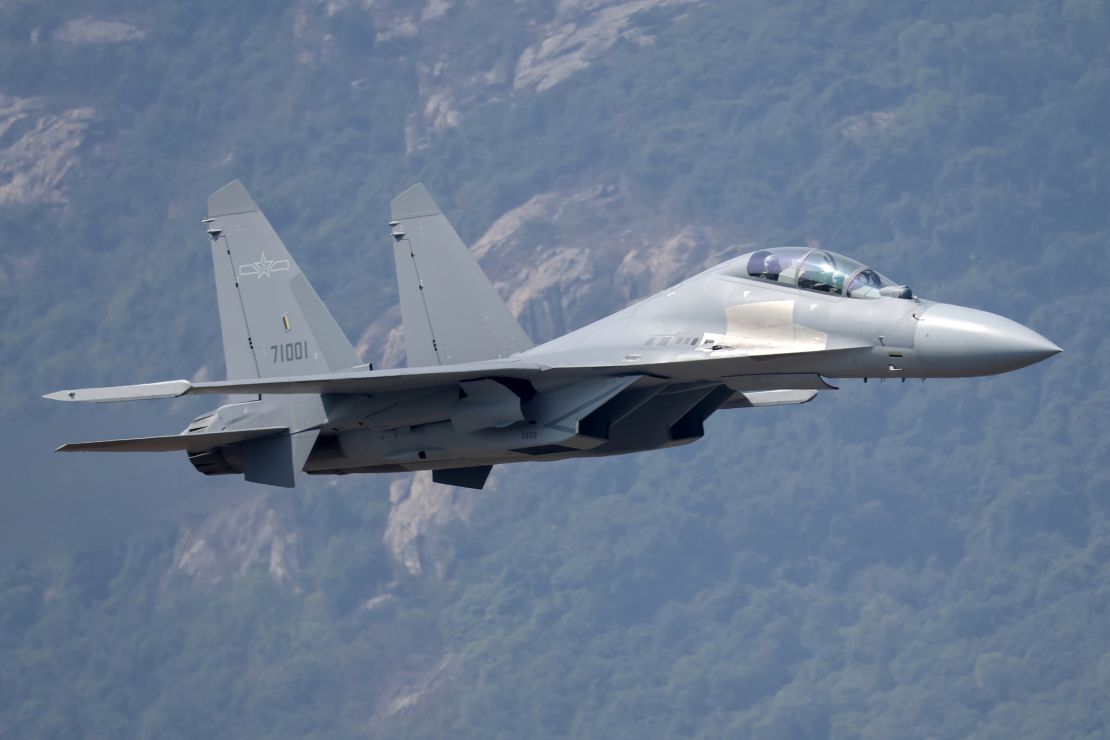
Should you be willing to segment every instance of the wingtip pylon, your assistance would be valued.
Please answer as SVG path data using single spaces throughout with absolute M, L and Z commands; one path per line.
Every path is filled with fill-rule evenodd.
M 187 393 L 193 388 L 192 384 L 186 380 L 180 379 L 152 383 L 122 386 L 63 390 L 42 395 L 44 399 L 66 402 L 89 402 L 98 403 L 123 401 L 165 399 L 178 397 Z

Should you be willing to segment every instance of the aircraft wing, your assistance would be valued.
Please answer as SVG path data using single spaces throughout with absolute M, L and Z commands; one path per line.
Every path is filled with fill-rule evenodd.
M 714 357 L 653 362 L 598 363 L 553 361 L 549 364 L 523 359 L 509 359 L 438 366 L 296 376 L 284 378 L 250 379 L 193 383 L 186 380 L 175 380 L 136 385 L 56 391 L 43 397 L 61 401 L 106 402 L 171 398 L 192 394 L 365 394 L 431 387 L 490 377 L 529 380 L 545 377 L 591 377 L 635 374 L 684 381 L 715 378 L 776 375 L 767 365 L 769 360 L 789 358 L 810 352 L 831 353 L 869 351 L 869 347 L 841 347 L 843 348 Z M 762 388 L 800 386 L 777 383 Z
M 439 386 L 461 381 L 492 377 L 513 377 L 527 379 L 549 368 L 532 362 L 490 361 L 441 366 L 333 373 L 266 379 L 250 379 L 194 383 L 182 379 L 135 385 L 67 390 L 46 394 L 43 398 L 71 402 L 107 402 L 172 398 L 190 394 L 360 394 Z

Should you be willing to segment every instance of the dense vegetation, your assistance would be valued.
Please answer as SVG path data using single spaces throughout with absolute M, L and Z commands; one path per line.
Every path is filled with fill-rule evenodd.
M 389 511 L 388 478 L 367 478 L 333 488 L 316 482 L 272 500 L 299 537 L 300 566 L 291 581 L 274 580 L 263 567 L 210 584 L 174 570 L 179 523 L 139 524 L 110 542 L 21 559 L 0 575 L 0 733 L 15 737 L 119 736 L 818 737 L 1104 737 L 1110 733 L 1110 507 L 1110 357 L 1102 260 L 1110 240 L 1110 6 L 1100 2 L 858 2 L 831 4 L 752 2 L 657 7 L 634 16 L 652 43 L 620 42 L 569 79 L 545 91 L 498 89 L 465 107 L 459 122 L 406 154 L 407 115 L 421 108 L 420 72 L 443 58 L 469 71 L 512 67 L 534 25 L 557 17 L 550 2 L 496 2 L 452 8 L 415 36 L 384 38 L 358 3 L 329 16 L 313 4 L 95 1 L 0 6 L 0 93 L 97 111 L 78 164 L 64 179 L 68 203 L 1 205 L 2 402 L 11 421 L 55 411 L 28 399 L 28 390 L 179 376 L 206 362 L 212 375 L 222 371 L 207 253 L 198 230 L 205 195 L 234 176 L 246 180 L 352 337 L 396 301 L 391 272 L 377 249 L 388 197 L 419 177 L 426 180 L 468 239 L 537 192 L 614 182 L 672 223 L 702 223 L 765 243 L 817 241 L 866 260 L 933 298 L 994 310 L 1031 325 L 1065 348 L 1065 355 L 1014 375 L 975 381 L 850 385 L 803 408 L 720 413 L 696 446 L 621 459 L 502 469 L 467 521 L 447 525 L 434 544 L 442 575 L 411 576 L 380 543 Z M 138 43 L 69 45 L 49 39 L 66 19 L 90 14 L 125 18 L 148 34 Z M 431 673 L 437 676 L 411 710 L 387 708 Z M 89 480 L 86 498 L 118 495 Z

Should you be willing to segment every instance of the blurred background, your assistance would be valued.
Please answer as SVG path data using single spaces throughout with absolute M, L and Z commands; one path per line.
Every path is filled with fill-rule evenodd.
M 208 0 L 11 0 L 0 4 L 0 481 L 0 734 L 11 737 L 924 737 L 1105 737 L 1110 731 L 1110 351 L 1106 263 L 1110 232 L 1110 4 L 1097 0 L 975 2 L 686 0 L 355 0 L 219 3 Z M 1033 327 L 1066 350 L 1042 364 L 1003 377 L 904 384 L 847 382 L 804 407 L 724 411 L 710 418 L 706 439 L 684 448 L 612 459 L 496 467 L 485 492 L 433 486 L 425 474 L 306 479 L 291 493 L 197 474 L 182 455 L 52 455 L 62 441 L 177 432 L 212 399 L 73 408 L 39 398 L 55 389 L 224 375 L 204 213 L 207 194 L 241 177 L 363 356 L 377 367 L 404 365 L 388 226 L 389 198 L 423 179 L 537 343 L 583 325 L 754 245 L 812 244 L 851 255 L 932 299 L 994 311 Z

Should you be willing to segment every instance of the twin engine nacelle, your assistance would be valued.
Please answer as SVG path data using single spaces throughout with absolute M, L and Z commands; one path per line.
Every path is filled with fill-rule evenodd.
M 487 378 L 460 382 L 453 386 L 358 396 L 323 396 L 317 409 L 323 422 L 316 426 L 305 426 L 309 409 L 278 424 L 276 419 L 268 426 L 314 435 L 311 449 L 305 451 L 306 470 L 336 472 L 347 469 L 510 452 L 526 455 L 592 449 L 608 440 L 610 427 L 665 388 L 663 383 L 621 396 L 640 376 L 628 376 L 584 378 L 537 393 L 530 383 Z M 191 454 L 190 459 L 198 470 L 210 475 L 243 472 L 249 467 L 244 445 L 232 444 Z M 195 421 L 189 429 L 222 425 L 224 419 L 242 413 L 233 406 L 227 406 Z M 715 389 L 729 396 L 732 391 L 722 386 L 697 384 L 691 405 Z M 686 403 L 662 427 L 685 427 L 674 420 L 686 413 Z M 265 399 L 259 403 L 259 418 L 266 417 Z M 667 435 L 661 442 L 671 443 L 675 438 Z M 692 437 L 685 430 L 681 437 Z

